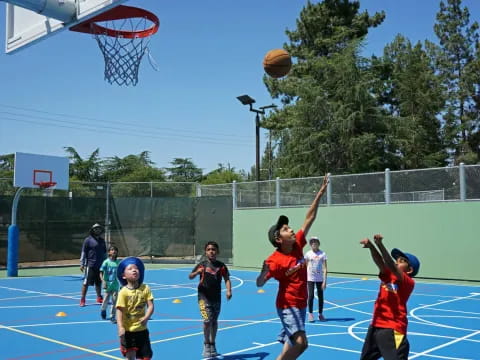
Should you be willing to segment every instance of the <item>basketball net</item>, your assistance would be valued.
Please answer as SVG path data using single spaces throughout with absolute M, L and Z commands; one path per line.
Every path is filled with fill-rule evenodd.
M 136 38 L 123 38 L 119 36 L 113 36 L 106 34 L 92 33 L 103 55 L 105 63 L 104 76 L 105 80 L 111 84 L 115 83 L 121 86 L 135 86 L 138 82 L 138 76 L 140 63 L 145 54 L 148 54 L 150 63 L 155 70 L 159 70 L 152 58 L 148 47 L 150 42 L 150 37 Z M 130 18 L 116 21 L 109 21 L 103 26 L 110 29 L 125 31 L 134 31 L 147 29 L 147 19 L 143 18 Z
M 156 15 L 143 9 L 120 5 L 109 10 L 86 21 L 70 28 L 69 30 L 92 34 L 96 41 L 103 55 L 105 63 L 104 78 L 111 84 L 123 85 L 127 86 L 131 85 L 135 86 L 138 82 L 139 65 L 143 57 L 148 54 L 150 63 L 155 70 L 159 70 L 152 58 L 149 51 L 150 36 L 156 33 L 159 27 L 159 20 Z
M 44 197 L 51 197 L 53 196 L 53 192 L 57 183 L 55 182 L 41 182 L 37 185 L 43 190 L 43 193 Z

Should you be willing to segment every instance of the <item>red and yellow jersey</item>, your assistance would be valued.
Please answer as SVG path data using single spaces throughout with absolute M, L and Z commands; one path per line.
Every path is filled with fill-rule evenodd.
M 403 277 L 400 283 L 396 276 L 388 270 L 386 270 L 379 275 L 381 282 L 379 292 L 375 303 L 372 322 L 372 326 L 383 328 L 390 328 L 402 334 L 406 334 L 407 328 L 407 302 L 414 288 L 415 283 L 413 279 L 404 272 Z
M 291 253 L 285 254 L 278 250 L 271 254 L 266 260 L 269 270 L 266 279 L 275 278 L 279 283 L 279 287 L 276 302 L 277 308 L 286 308 L 290 307 L 305 308 L 307 305 L 308 290 L 307 289 L 307 273 L 305 261 L 303 254 L 303 248 L 306 244 L 306 241 L 303 230 L 300 230 L 295 234 L 296 240 Z

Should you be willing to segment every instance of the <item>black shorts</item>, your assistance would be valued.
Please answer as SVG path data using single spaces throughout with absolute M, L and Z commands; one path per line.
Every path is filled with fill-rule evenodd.
M 100 277 L 100 269 L 95 268 L 91 267 L 87 267 L 85 271 L 83 284 L 86 285 L 96 285 L 101 286 L 102 283 Z
M 123 356 L 127 356 L 126 355 L 128 351 L 135 350 L 137 359 L 152 359 L 153 354 L 150 342 L 148 329 L 136 332 L 130 332 L 126 331 L 124 335 L 120 336 L 120 350 Z
M 385 360 L 407 360 L 408 358 L 410 346 L 406 335 L 404 335 L 397 333 L 392 329 L 388 328 L 377 328 L 370 325 L 363 346 L 360 360 L 375 360 L 381 357 Z
M 215 321 L 218 319 L 220 313 L 221 307 L 221 301 L 210 301 L 204 297 L 199 297 L 198 302 L 199 307 L 201 315 L 204 321 L 204 322 Z

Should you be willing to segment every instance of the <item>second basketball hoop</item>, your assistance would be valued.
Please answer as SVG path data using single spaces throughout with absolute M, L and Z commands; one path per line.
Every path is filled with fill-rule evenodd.
M 160 22 L 156 15 L 143 9 L 127 6 L 120 5 L 77 25 L 70 28 L 70 30 L 80 32 L 92 34 L 95 38 L 104 57 L 105 63 L 104 79 L 111 84 L 115 83 L 119 85 L 134 86 L 138 83 L 138 72 L 140 63 L 144 55 L 149 54 L 149 37 L 158 31 Z

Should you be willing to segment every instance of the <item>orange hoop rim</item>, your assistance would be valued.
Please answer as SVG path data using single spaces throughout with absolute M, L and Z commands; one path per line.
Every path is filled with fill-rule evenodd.
M 52 187 L 56 185 L 58 183 L 54 182 L 51 182 L 43 181 L 38 183 L 38 186 L 43 189 L 47 189 Z
M 112 37 L 133 39 L 136 38 L 142 38 L 150 36 L 154 34 L 158 31 L 160 24 L 158 17 L 154 14 L 144 9 L 128 6 L 120 5 L 112 9 L 85 21 L 70 28 L 71 31 L 86 33 L 97 35 L 106 35 Z M 128 19 L 132 18 L 144 18 L 149 20 L 154 24 L 147 29 L 135 31 L 129 31 L 112 29 L 96 24 L 99 22 Z

